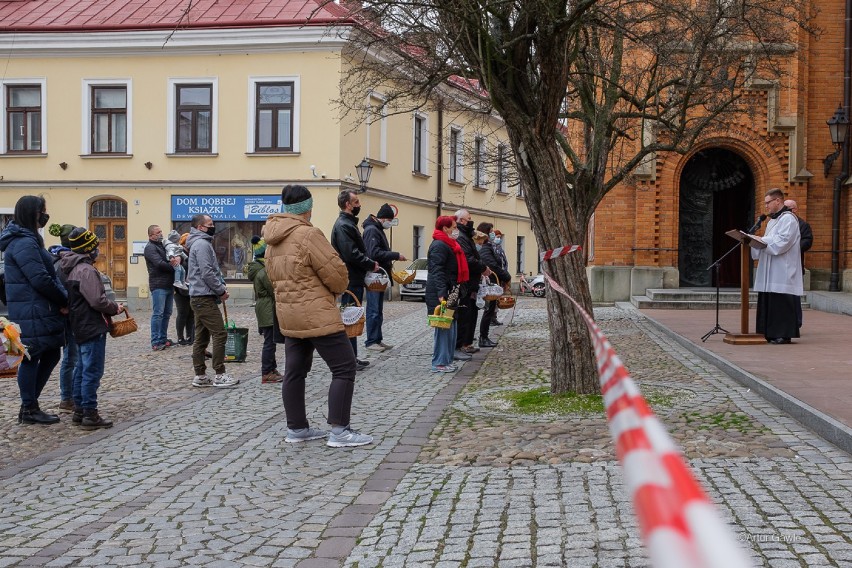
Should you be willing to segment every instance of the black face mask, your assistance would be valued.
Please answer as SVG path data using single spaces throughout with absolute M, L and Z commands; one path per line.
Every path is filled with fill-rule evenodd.
M 352 208 L 352 212 L 353 216 L 358 216 L 361 210 L 361 208 L 360 206 Z
M 206 227 L 206 234 L 209 236 L 213 236 L 215 233 L 215 224 L 214 226 Z
M 48 213 L 42 212 L 39 216 L 38 220 L 38 224 L 39 228 L 42 228 L 46 226 L 48 222 L 50 217 Z

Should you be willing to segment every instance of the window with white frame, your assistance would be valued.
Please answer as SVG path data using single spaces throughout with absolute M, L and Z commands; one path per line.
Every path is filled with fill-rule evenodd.
M 508 189 L 507 152 L 507 148 L 506 144 L 500 143 L 497 148 L 497 191 L 501 193 L 507 193 Z
M 248 118 L 248 137 L 247 154 L 279 153 L 294 153 L 299 151 L 300 101 L 299 89 L 300 85 L 299 78 L 294 76 L 278 76 L 274 77 L 249 77 L 248 86 L 249 113 Z
M 387 164 L 387 147 L 386 143 L 387 129 L 387 117 L 384 97 L 376 93 L 371 93 L 368 98 L 367 121 L 367 139 L 366 143 L 367 149 L 367 158 Z
M 167 128 L 167 154 L 203 154 L 209 155 L 217 153 L 218 109 L 218 80 L 214 78 L 197 78 L 177 79 L 171 78 L 169 82 L 169 90 L 167 104 L 169 117 Z
M 130 143 L 131 135 L 130 113 L 132 97 L 129 80 L 83 80 L 83 130 L 82 151 L 83 155 L 113 154 L 126 155 L 131 153 Z
M 45 85 L 44 80 L 20 81 L 3 81 L 3 112 L 4 116 L 3 125 L 3 153 L 46 153 L 45 143 L 46 125 L 44 106 L 45 100 Z
M 428 175 L 428 170 L 427 164 L 429 143 L 428 142 L 428 124 L 426 115 L 415 113 L 413 119 L 413 163 L 412 172 Z
M 461 129 L 451 126 L 450 131 L 448 148 L 449 152 L 449 181 L 462 183 L 463 166 L 462 163 L 462 155 L 463 134 Z
M 484 138 L 480 136 L 477 136 L 474 141 L 474 163 L 473 167 L 474 171 L 474 187 L 483 188 L 487 185 L 486 166 L 486 143 Z
M 417 259 L 423 256 L 424 234 L 424 226 L 413 226 L 413 259 Z
M 525 256 L 525 236 L 518 236 L 517 239 L 517 273 L 525 274 L 525 264 L 524 260 Z

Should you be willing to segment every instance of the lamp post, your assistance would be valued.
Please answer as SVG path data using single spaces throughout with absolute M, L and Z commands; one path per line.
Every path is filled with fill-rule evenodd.
M 840 291 L 840 276 L 839 272 L 840 248 L 840 224 L 841 192 L 842 186 L 849 174 L 848 143 L 849 119 L 845 108 L 839 105 L 833 116 L 827 122 L 832 142 L 835 147 L 835 152 L 824 159 L 824 175 L 828 176 L 831 167 L 838 156 L 842 156 L 842 172 L 834 178 L 833 191 L 832 224 L 832 243 L 831 270 L 829 282 L 829 291 Z
M 360 184 L 360 188 L 358 193 L 364 193 L 370 178 L 373 167 L 365 157 L 357 166 L 355 166 Z

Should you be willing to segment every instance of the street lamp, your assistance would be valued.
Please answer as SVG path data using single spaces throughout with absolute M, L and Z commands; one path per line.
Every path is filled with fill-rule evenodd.
M 360 184 L 360 188 L 359 193 L 365 192 L 367 184 L 370 178 L 373 167 L 365 157 L 357 166 L 355 166 Z
M 839 105 L 833 116 L 826 122 L 829 128 L 831 140 L 835 148 L 835 152 L 829 155 L 824 158 L 824 174 L 827 178 L 834 162 L 838 157 L 846 142 L 850 124 L 844 108 Z

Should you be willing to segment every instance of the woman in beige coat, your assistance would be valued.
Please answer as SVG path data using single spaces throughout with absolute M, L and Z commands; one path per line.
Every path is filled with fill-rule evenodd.
M 287 185 L 282 190 L 282 213 L 270 216 L 263 230 L 263 237 L 267 244 L 266 269 L 274 290 L 276 315 L 281 333 L 285 338 L 285 367 L 282 394 L 288 428 L 286 442 L 296 443 L 328 437 L 327 445 L 333 447 L 359 446 L 371 443 L 373 437 L 353 431 L 350 426 L 350 414 L 356 370 L 355 355 L 345 331 L 335 297 L 347 289 L 348 273 L 345 265 L 322 232 L 310 224 L 313 202 L 309 191 L 305 186 Z M 305 410 L 305 379 L 311 368 L 315 349 L 333 373 L 328 395 L 328 422 L 331 426 L 331 433 L 310 427 Z

